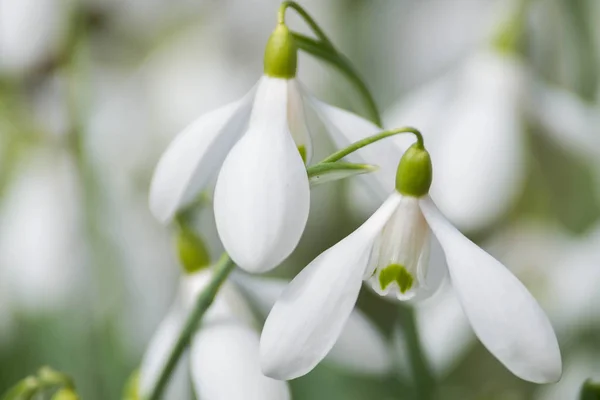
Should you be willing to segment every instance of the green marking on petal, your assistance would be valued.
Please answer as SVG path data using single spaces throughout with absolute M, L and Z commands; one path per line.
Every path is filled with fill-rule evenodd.
M 304 163 L 306 163 L 307 155 L 307 151 L 305 146 L 304 145 L 300 145 L 299 147 L 298 145 L 298 150 Z
M 379 278 L 379 282 L 382 290 L 385 290 L 391 283 L 395 281 L 398 285 L 400 289 L 401 293 L 405 293 L 412 287 L 414 279 L 412 275 L 407 271 L 405 267 L 399 264 L 391 264 L 386 267 L 380 271 Z

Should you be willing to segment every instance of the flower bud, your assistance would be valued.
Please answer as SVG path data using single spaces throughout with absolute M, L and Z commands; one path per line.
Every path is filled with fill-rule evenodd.
M 581 389 L 579 399 L 582 400 L 596 400 L 600 399 L 600 383 L 594 382 L 590 379 L 587 379 L 584 383 Z
M 193 273 L 209 266 L 210 264 L 210 258 L 209 253 L 202 239 L 188 227 L 181 227 L 178 231 L 176 239 L 176 244 L 179 260 L 184 269 L 188 273 Z
M 292 35 L 287 26 L 283 24 L 278 24 L 276 28 L 271 35 L 266 46 L 264 58 L 264 71 L 265 75 L 276 78 L 290 79 L 295 77 L 297 66 L 297 48 Z
M 396 177 L 396 190 L 403 195 L 415 197 L 420 197 L 426 195 L 429 191 L 432 181 L 432 165 L 430 155 L 420 142 L 416 142 L 403 155 L 398 166 Z
M 80 399 L 73 389 L 69 388 L 63 388 L 58 391 L 52 396 L 52 400 L 78 400 Z

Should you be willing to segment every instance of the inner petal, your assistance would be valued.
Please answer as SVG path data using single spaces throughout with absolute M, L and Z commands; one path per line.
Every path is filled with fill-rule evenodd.
M 289 129 L 293 139 L 297 146 L 299 152 L 305 164 L 310 161 L 312 153 L 311 138 L 306 119 L 303 101 L 300 89 L 298 83 L 294 80 L 288 80 L 288 95 L 287 110 Z
M 404 197 L 393 216 L 383 229 L 378 246 L 375 246 L 371 258 L 371 263 L 376 266 L 370 281 L 375 291 L 382 295 L 391 294 L 402 300 L 413 297 L 418 289 L 424 285 L 424 278 L 426 274 L 429 246 L 429 228 L 418 206 L 418 199 L 410 197 Z

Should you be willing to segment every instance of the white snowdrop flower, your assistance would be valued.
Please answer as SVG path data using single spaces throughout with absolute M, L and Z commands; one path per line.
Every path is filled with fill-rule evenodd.
M 67 4 L 57 0 L 22 0 L 18 1 L 6 0 L 0 0 L 0 73 L 19 74 L 30 70 L 57 51 L 64 32 L 66 11 Z
M 248 400 L 285 400 L 290 399 L 289 389 L 286 383 L 263 376 L 259 364 L 259 335 L 254 326 L 253 317 L 244 300 L 232 285 L 226 282 L 221 288 L 214 302 L 205 315 L 200 327 L 193 337 L 189 354 L 189 367 L 194 388 L 198 397 L 207 400 L 215 399 Z M 210 281 L 212 273 L 209 269 L 184 276 L 181 280 L 180 287 L 177 297 L 168 314 L 160 325 L 149 345 L 140 367 L 139 386 L 139 394 L 141 398 L 147 397 L 160 372 L 164 366 L 181 330 L 193 307 L 197 297 Z
M 259 337 L 254 317 L 249 307 L 250 302 L 256 306 L 258 313 L 265 317 L 289 282 L 281 279 L 254 277 L 240 274 L 234 276 L 234 284 L 227 282 L 222 286 L 214 302 L 205 315 L 199 329 L 193 339 L 189 356 L 189 367 L 196 392 L 199 397 L 206 400 L 216 399 L 251 400 L 290 399 L 290 394 L 286 383 L 266 377 L 261 372 L 259 362 Z M 176 341 L 177 337 L 199 294 L 208 283 L 212 274 L 209 269 L 188 274 L 182 278 L 177 298 L 149 344 L 140 369 L 139 395 L 147 396 Z M 382 334 L 366 316 L 358 311 L 354 311 L 349 318 L 348 324 L 341 335 L 341 339 L 328 358 L 330 362 L 355 373 L 379 375 L 390 372 L 393 364 L 387 343 Z M 173 386 L 170 390 L 184 390 Z
M 219 235 L 225 248 L 237 265 L 250 272 L 262 272 L 270 270 L 287 258 L 298 244 L 308 218 L 310 197 L 309 184 L 305 167 L 312 154 L 311 140 L 305 116 L 305 103 L 312 103 L 317 110 L 322 104 L 305 92 L 296 78 L 296 49 L 288 30 L 284 25 L 279 25 L 269 40 L 265 55 L 265 74 L 254 89 L 240 100 L 201 116 L 176 137 L 161 158 L 156 168 L 150 190 L 150 207 L 155 217 L 164 223 L 169 222 L 177 211 L 189 205 L 216 179 L 214 195 L 214 212 Z M 328 120 L 328 112 L 317 112 L 334 137 L 341 135 L 344 139 L 336 142 L 342 147 L 371 133 L 361 129 L 358 135 L 346 133 L 345 126 L 338 126 L 338 120 Z M 324 108 L 328 107 L 336 113 L 351 114 L 351 122 L 359 121 L 359 125 L 375 126 L 356 115 L 322 103 Z
M 561 355 L 552 326 L 541 308 L 524 286 L 499 262 L 460 233 L 443 215 L 428 195 L 432 177 L 431 161 L 420 140 L 406 151 L 398 167 L 396 189 L 373 215 L 353 233 L 317 257 L 293 280 L 274 306 L 266 321 L 261 338 L 261 365 L 265 375 L 280 379 L 291 379 L 304 375 L 314 368 L 333 347 L 355 305 L 363 279 L 379 294 L 394 296 L 399 300 L 420 299 L 430 296 L 439 286 L 444 276 L 443 262 L 428 263 L 430 248 L 441 246 L 447 264 L 452 285 L 474 332 L 490 352 L 513 373 L 523 379 L 539 383 L 557 381 L 561 374 Z
M 238 266 L 252 272 L 266 271 L 276 266 L 292 252 L 300 239 L 308 217 L 310 197 L 309 184 L 304 162 L 311 154 L 310 139 L 304 116 L 303 102 L 298 84 L 295 79 L 297 50 L 287 26 L 279 25 L 269 40 L 265 55 L 265 73 L 254 90 L 240 100 L 204 115 L 194 122 L 176 138 L 161 158 L 154 174 L 150 194 L 150 206 L 154 215 L 163 222 L 169 221 L 177 210 L 193 201 L 218 173 L 214 197 L 215 216 L 219 235 L 225 248 Z
M 461 229 L 472 231 L 485 228 L 498 219 L 513 206 L 522 190 L 525 178 L 525 136 L 521 121 L 524 102 L 523 88 L 525 70 L 516 57 L 493 50 L 484 50 L 475 54 L 457 71 L 452 71 L 414 93 L 409 94 L 385 113 L 384 121 L 391 126 L 410 125 L 419 127 L 425 134 L 437 172 L 436 180 L 432 187 L 431 194 L 443 213 Z
M 47 149 L 32 149 L 21 162 L 16 165 L 18 174 L 8 187 L 8 191 L 3 203 L 0 216 L 2 222 L 0 230 L 0 280 L 5 302 L 14 310 L 19 310 L 31 313 L 54 312 L 65 307 L 84 291 L 87 277 L 80 267 L 85 261 L 86 254 L 81 239 L 80 222 L 80 194 L 78 190 L 76 172 L 72 159 L 62 151 L 54 152 Z

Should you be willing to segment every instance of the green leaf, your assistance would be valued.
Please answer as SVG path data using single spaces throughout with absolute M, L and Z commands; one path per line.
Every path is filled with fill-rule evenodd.
M 308 167 L 307 170 L 310 185 L 313 187 L 325 183 L 347 178 L 358 175 L 376 171 L 378 167 L 374 165 L 339 162 L 332 162 L 330 163 L 321 163 Z
M 358 91 L 362 97 L 368 110 L 369 119 L 377 125 L 382 127 L 381 118 L 377 106 L 368 88 L 365 83 L 351 63 L 346 57 L 335 49 L 331 44 L 316 40 L 296 32 L 292 32 L 294 41 L 298 49 L 302 50 L 309 54 L 326 62 L 338 69 L 341 73 L 345 75 Z

